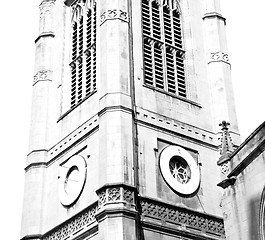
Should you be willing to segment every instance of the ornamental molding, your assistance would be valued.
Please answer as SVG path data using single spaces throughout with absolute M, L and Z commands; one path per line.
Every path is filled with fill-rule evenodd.
M 40 70 L 42 71 L 38 71 L 34 76 L 33 83 L 34 86 L 37 82 L 42 81 L 51 81 L 52 77 L 51 79 L 52 71 L 48 70 Z
M 226 63 L 230 65 L 230 63 L 229 59 L 228 54 L 225 53 L 221 51 L 216 51 L 218 52 L 214 52 L 210 53 L 210 59 L 208 63 L 215 62 L 222 62 Z
M 161 202 L 144 197 L 140 199 L 141 211 L 141 222 L 150 222 L 149 218 L 160 220 L 164 226 L 172 227 L 172 223 L 176 225 L 173 227 L 182 231 L 194 231 L 194 233 L 204 235 L 213 236 L 218 237 L 215 239 L 224 239 L 225 235 L 224 224 L 222 219 L 215 216 L 210 215 L 188 209 L 175 206 L 167 203 Z
M 96 220 L 95 216 L 97 211 L 97 202 L 96 202 L 83 211 L 67 221 L 63 223 L 43 236 L 42 240 L 63 240 L 68 239 L 75 236 L 78 232 L 79 235 L 81 230 L 83 232 L 89 229 L 91 229 L 91 224 L 95 222 L 96 222 Z
M 100 16 L 100 26 L 106 22 L 106 21 L 111 20 L 116 20 L 118 19 L 122 21 L 127 22 L 129 21 L 128 17 L 128 13 L 127 12 L 123 10 L 113 9 L 108 9 L 107 11 L 103 12 Z
M 133 186 L 122 184 L 118 184 L 116 185 L 106 185 L 99 189 L 97 192 L 99 204 L 98 205 L 99 209 L 103 208 L 105 205 L 113 203 L 123 203 L 134 208 L 136 203 L 135 198 L 135 189 Z

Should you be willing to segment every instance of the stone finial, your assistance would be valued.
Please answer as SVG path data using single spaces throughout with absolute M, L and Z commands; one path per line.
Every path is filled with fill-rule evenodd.
M 230 135 L 229 130 L 230 123 L 225 121 L 221 121 L 223 122 L 218 125 L 221 126 L 222 133 L 221 144 L 221 149 L 220 151 L 221 157 L 219 158 L 218 165 L 220 165 L 225 162 L 229 160 L 230 157 L 234 150 L 234 146 Z

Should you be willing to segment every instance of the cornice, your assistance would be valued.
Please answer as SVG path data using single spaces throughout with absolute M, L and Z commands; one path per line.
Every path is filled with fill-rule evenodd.
M 52 32 L 44 32 L 42 33 L 36 38 L 35 43 L 36 43 L 42 38 L 50 37 L 54 38 L 55 36 L 56 35 Z

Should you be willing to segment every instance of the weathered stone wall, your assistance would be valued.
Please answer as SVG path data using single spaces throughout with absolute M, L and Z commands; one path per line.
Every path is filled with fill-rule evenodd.
M 262 200 L 262 194 L 265 184 L 264 174 L 265 168 L 265 128 L 263 123 L 259 128 L 255 130 L 235 152 L 230 160 L 231 166 L 231 171 L 228 175 L 228 178 L 236 178 L 234 185 L 228 186 L 225 191 L 222 203 L 222 206 L 224 210 L 224 216 L 227 239 L 231 239 L 255 240 L 264 239 L 264 226 L 262 225 L 264 212 L 261 212 L 262 208 L 261 204 Z

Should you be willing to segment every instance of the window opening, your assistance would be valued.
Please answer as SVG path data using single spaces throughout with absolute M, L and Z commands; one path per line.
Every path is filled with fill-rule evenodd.
M 71 69 L 71 108 L 80 103 L 83 99 L 87 97 L 96 90 L 96 19 L 97 15 L 96 10 L 96 2 L 93 0 L 81 0 L 76 3 L 72 8 L 73 13 L 72 22 L 72 44 L 71 61 L 70 65 Z
M 171 0 L 163 1 L 163 5 L 159 4 L 159 0 L 142 0 L 142 10 L 143 44 L 144 77 L 144 83 L 157 89 L 165 91 L 169 93 L 183 97 L 187 97 L 184 66 L 184 58 L 183 60 L 184 53 L 182 41 L 181 20 L 179 11 L 175 0 Z

